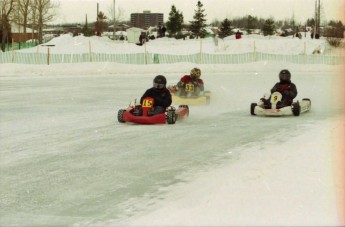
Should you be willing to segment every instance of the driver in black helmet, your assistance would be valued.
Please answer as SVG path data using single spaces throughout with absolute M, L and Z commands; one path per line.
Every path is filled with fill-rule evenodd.
M 144 98 L 149 97 L 153 98 L 154 100 L 154 104 L 153 109 L 148 111 L 148 115 L 153 115 L 163 113 L 165 112 L 166 108 L 170 106 L 172 102 L 172 98 L 170 93 L 168 89 L 166 87 L 167 82 L 166 78 L 162 75 L 159 75 L 154 78 L 153 83 L 153 87 L 147 90 L 146 91 L 143 95 L 140 100 L 140 103 L 142 103 Z
M 271 89 L 271 93 L 276 92 L 276 91 L 281 93 L 282 95 L 282 105 L 285 106 L 289 106 L 292 104 L 293 100 L 297 95 L 297 89 L 294 83 L 291 82 L 291 74 L 288 69 L 284 69 L 280 71 L 279 75 L 279 79 L 280 81 L 274 85 L 275 86 Z

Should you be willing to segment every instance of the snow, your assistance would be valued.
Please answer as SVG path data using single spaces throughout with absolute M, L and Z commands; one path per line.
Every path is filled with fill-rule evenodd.
M 345 224 L 344 147 L 345 131 L 344 66 L 316 65 L 303 65 L 280 62 L 261 62 L 233 65 L 196 65 L 189 63 L 162 65 L 127 65 L 104 62 L 97 63 L 38 65 L 3 64 L 0 68 L 0 131 L 1 138 L 0 225 L 39 226 L 281 226 L 341 226 Z M 169 84 L 174 84 L 195 65 L 201 68 L 206 89 L 212 91 L 211 105 L 205 106 L 190 106 L 190 118 L 172 125 L 145 125 L 121 124 L 117 122 L 117 110 L 124 108 L 151 86 L 153 77 L 158 74 L 166 75 Z M 274 118 L 251 116 L 249 112 L 250 103 L 255 102 L 277 82 L 278 72 L 284 68 L 289 69 L 299 92 L 296 100 L 311 98 L 313 110 L 298 117 L 282 117 Z M 304 42 L 312 50 L 319 47 L 330 49 L 324 40 L 281 38 L 265 38 L 253 35 L 239 40 L 228 38 L 219 42 L 216 48 L 211 38 L 203 40 L 203 51 L 215 53 L 237 53 L 251 51 L 253 43 L 263 52 L 298 54 L 304 49 Z M 144 47 L 124 42 L 114 42 L 104 38 L 63 35 L 50 41 L 53 53 L 87 52 L 90 40 L 94 52 L 106 53 L 119 52 L 142 52 Z M 200 40 L 176 40 L 164 38 L 148 42 L 147 49 L 152 52 L 183 54 L 199 52 Z M 37 48 L 20 50 L 26 52 L 36 52 Z M 38 50 L 44 52 L 44 46 L 40 46 Z

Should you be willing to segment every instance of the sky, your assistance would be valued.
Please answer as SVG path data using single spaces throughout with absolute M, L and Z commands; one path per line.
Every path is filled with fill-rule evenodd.
M 344 65 L 310 64 L 296 64 L 280 61 L 261 61 L 244 64 L 198 64 L 188 63 L 135 65 L 117 63 L 105 60 L 101 62 L 74 63 L 42 65 L 28 64 L 0 64 L 0 167 L 0 226 L 76 226 L 321 226 L 345 226 L 345 184 L 344 180 L 345 146 Z M 127 123 L 123 124 L 117 121 L 117 110 L 126 108 L 130 102 L 139 97 L 151 86 L 154 75 L 161 74 L 166 76 L 169 84 L 176 84 L 179 78 L 196 66 L 201 69 L 206 91 L 211 91 L 211 104 L 204 106 L 189 106 L 190 113 L 188 118 L 173 125 L 139 125 Z M 15 60 L 25 53 L 46 53 L 49 47 L 57 58 L 88 52 L 90 42 L 94 53 L 131 53 L 146 50 L 150 52 L 181 54 L 193 54 L 200 46 L 200 40 L 179 40 L 164 38 L 148 42 L 146 47 L 124 42 L 115 42 L 105 37 L 88 37 L 66 34 L 49 41 L 47 45 L 14 52 Z M 306 42 L 309 50 L 307 56 L 314 57 L 311 49 L 321 47 L 329 55 L 326 39 L 314 40 L 308 34 L 307 38 L 246 36 L 239 40 L 232 38 L 219 41 L 216 47 L 212 39 L 203 39 L 203 50 L 213 53 L 232 54 L 234 50 L 247 54 L 255 41 L 258 51 L 299 56 Z M 300 115 L 273 118 L 250 115 L 250 104 L 258 101 L 278 80 L 278 72 L 284 68 L 288 68 L 299 91 L 295 101 L 308 97 L 312 104 L 311 111 Z
M 202 0 L 207 18 L 209 24 L 216 19 L 221 21 L 227 18 L 233 18 L 248 15 L 267 18 L 272 16 L 275 19 L 290 19 L 294 16 L 297 21 L 303 21 L 314 16 L 315 0 Z M 197 2 L 196 0 L 116 0 L 115 2 L 117 13 L 121 12 L 121 18 L 129 21 L 131 13 L 140 13 L 145 10 L 149 10 L 153 13 L 164 13 L 164 21 L 166 21 L 172 5 L 175 5 L 178 10 L 183 13 L 185 22 L 192 20 Z M 89 21 L 96 17 L 97 7 L 97 3 L 99 3 L 99 10 L 109 16 L 113 5 L 113 0 L 59 0 L 60 6 L 58 16 L 55 22 L 59 23 L 72 22 L 79 22 L 84 23 L 86 13 Z M 344 19 L 345 5 L 345 0 L 320 0 L 323 7 L 322 15 L 325 20 L 329 20 L 333 19 L 337 20 Z

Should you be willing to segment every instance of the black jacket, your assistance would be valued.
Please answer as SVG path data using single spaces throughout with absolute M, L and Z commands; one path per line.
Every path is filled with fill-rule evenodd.
M 291 105 L 293 100 L 297 95 L 297 90 L 296 85 L 290 81 L 288 82 L 277 82 L 271 90 L 271 94 L 272 93 L 276 91 L 281 93 L 282 95 L 282 103 L 285 105 Z
M 159 89 L 153 88 L 151 88 L 147 90 L 146 91 L 143 95 L 140 100 L 140 104 L 142 104 L 144 98 L 149 97 L 153 98 L 154 100 L 154 106 L 161 106 L 165 108 L 169 107 L 170 106 L 172 102 L 172 98 L 170 93 L 168 89 L 167 88 Z

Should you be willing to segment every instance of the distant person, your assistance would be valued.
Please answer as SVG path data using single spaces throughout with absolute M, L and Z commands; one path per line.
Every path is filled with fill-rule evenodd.
M 159 25 L 157 33 L 157 38 L 163 37 L 162 36 L 162 27 L 163 26 Z
M 179 96 L 196 97 L 202 94 L 204 90 L 204 83 L 202 79 L 200 79 L 201 75 L 201 70 L 198 68 L 193 68 L 190 73 L 189 75 L 184 75 L 177 84 L 176 86 L 177 88 L 176 95 Z
M 213 34 L 213 40 L 216 47 L 218 46 L 218 36 L 215 34 Z
M 167 30 L 165 26 L 163 24 L 162 30 L 161 28 L 161 33 L 162 37 L 165 37 L 166 30 Z
M 168 89 L 166 87 L 167 82 L 166 78 L 162 75 L 158 75 L 154 78 L 153 83 L 153 87 L 147 90 L 146 91 L 141 98 L 140 101 L 141 105 L 145 98 L 150 97 L 154 99 L 153 109 L 148 110 L 148 115 L 153 115 L 160 114 L 165 112 L 166 108 L 170 106 L 172 102 L 172 98 L 170 93 Z
M 241 37 L 242 33 L 238 30 L 235 34 L 235 38 L 237 39 L 241 39 Z
M 139 41 L 140 45 L 143 45 L 145 43 L 146 39 L 146 37 L 144 33 L 141 33 L 139 37 Z
M 284 69 L 280 71 L 279 76 L 279 82 L 275 84 L 271 90 L 271 94 L 275 92 L 278 92 L 282 94 L 282 99 L 280 104 L 282 107 L 289 106 L 292 104 L 293 100 L 297 95 L 297 89 L 295 84 L 291 82 L 291 74 L 289 70 L 285 69 Z M 261 101 L 264 102 L 260 105 L 264 104 L 265 105 L 269 105 L 269 99 L 271 98 L 266 99 L 262 98 Z

